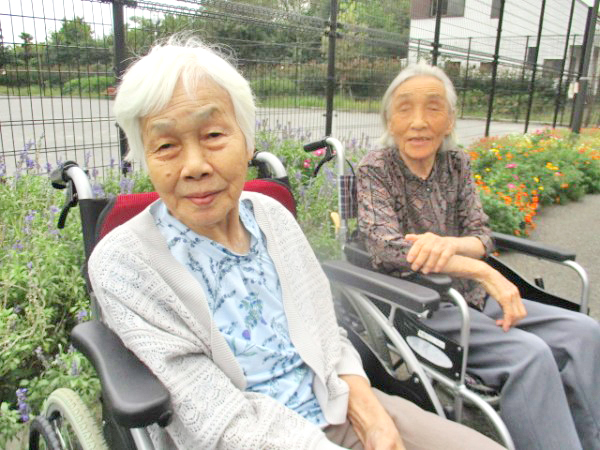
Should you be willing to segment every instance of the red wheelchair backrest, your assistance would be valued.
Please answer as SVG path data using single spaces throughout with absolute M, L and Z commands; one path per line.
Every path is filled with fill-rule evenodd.
M 103 238 L 106 234 L 119 225 L 125 222 L 141 212 L 149 205 L 159 198 L 157 192 L 147 192 L 145 193 L 126 194 L 117 196 L 111 199 L 98 218 L 97 228 L 96 242 Z M 281 203 L 296 217 L 296 208 L 295 201 L 291 192 L 285 184 L 276 180 L 258 179 L 247 181 L 244 186 L 244 191 L 258 192 L 271 197 L 277 200 Z

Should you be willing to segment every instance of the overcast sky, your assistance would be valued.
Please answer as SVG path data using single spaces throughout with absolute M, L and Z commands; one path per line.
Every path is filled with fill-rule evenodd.
M 95 39 L 111 33 L 112 23 L 112 4 L 86 0 L 0 0 L 0 24 L 4 42 L 9 43 L 15 42 L 21 43 L 19 36 L 21 32 L 25 31 L 33 36 L 35 42 L 44 42 L 47 36 L 61 28 L 61 20 L 65 17 L 69 19 L 76 17 L 83 17 L 85 22 L 92 25 Z M 595 0 L 580 0 L 589 6 L 593 6 Z M 176 4 L 178 0 L 160 0 L 161 3 L 167 3 Z

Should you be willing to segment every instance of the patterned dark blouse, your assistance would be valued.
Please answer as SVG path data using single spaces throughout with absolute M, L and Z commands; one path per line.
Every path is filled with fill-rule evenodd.
M 458 150 L 441 151 L 437 153 L 431 174 L 425 181 L 413 174 L 403 162 L 396 147 L 369 152 L 359 164 L 357 179 L 358 211 L 358 224 L 372 258 L 373 266 L 384 273 L 397 273 L 410 270 L 406 257 L 412 244 L 404 239 L 405 234 L 414 233 L 421 234 L 429 231 L 442 236 L 474 236 L 481 240 L 488 254 L 493 247 L 487 216 L 484 212 L 471 174 L 468 156 L 465 152 Z M 454 279 L 454 286 L 465 298 L 470 305 L 478 309 L 483 309 L 486 293 L 480 284 L 472 280 Z

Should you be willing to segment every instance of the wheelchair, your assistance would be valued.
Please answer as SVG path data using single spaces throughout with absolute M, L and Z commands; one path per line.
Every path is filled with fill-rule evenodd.
M 64 388 L 57 389 L 46 400 L 42 413 L 32 420 L 29 438 L 29 449 L 154 449 L 147 427 L 154 424 L 164 427 L 169 424 L 173 414 L 170 404 L 170 395 L 164 386 L 136 356 L 124 346 L 118 336 L 103 323 L 101 311 L 96 302 L 87 275 L 87 261 L 96 243 L 115 227 L 137 214 L 159 197 L 156 193 L 138 193 L 106 198 L 94 198 L 89 179 L 85 171 L 74 162 L 68 161 L 51 174 L 53 187 L 66 190 L 66 201 L 58 222 L 59 229 L 64 225 L 71 207 L 79 206 L 84 241 L 85 261 L 83 270 L 91 300 L 92 320 L 76 325 L 71 334 L 72 344 L 90 360 L 101 382 L 101 425 L 75 392 Z M 342 287 L 360 307 L 361 315 L 372 315 L 372 321 L 379 324 L 383 336 L 399 349 L 398 353 L 410 371 L 410 375 L 403 379 L 393 376 L 370 346 L 349 324 L 355 319 L 347 317 L 340 321 L 347 326 L 349 337 L 361 354 L 364 366 L 373 386 L 391 394 L 399 395 L 443 416 L 444 411 L 431 383 L 420 362 L 398 333 L 372 304 L 372 299 L 388 305 L 390 309 L 403 308 L 420 315 L 437 309 L 442 297 L 435 290 L 401 279 L 393 279 L 350 264 L 345 261 L 324 262 L 323 267 L 333 284 Z M 256 154 L 251 164 L 258 168 L 259 179 L 247 181 L 243 189 L 262 193 L 277 199 L 295 215 L 295 203 L 288 186 L 285 168 L 273 154 L 262 152 Z
M 441 274 L 424 275 L 416 272 L 407 272 L 400 277 L 434 290 L 441 296 L 443 302 L 449 302 L 457 306 L 461 315 L 462 325 L 458 342 L 452 340 L 426 326 L 421 320 L 435 314 L 435 310 L 417 312 L 404 308 L 394 308 L 367 294 L 371 303 L 367 306 L 354 300 L 353 293 L 342 287 L 341 317 L 351 317 L 345 326 L 356 329 L 369 342 L 380 361 L 392 375 L 398 376 L 398 369 L 402 362 L 397 344 L 386 338 L 377 327 L 377 322 L 384 319 L 398 330 L 404 346 L 408 346 L 414 353 L 438 392 L 442 391 L 451 397 L 452 403 L 443 407 L 449 418 L 462 423 L 464 416 L 464 403 L 474 406 L 485 416 L 493 427 L 501 443 L 509 449 L 515 449 L 513 441 L 499 413 L 500 394 L 466 371 L 469 344 L 469 307 L 460 293 L 451 287 L 452 282 L 449 276 Z M 555 247 L 500 233 L 493 232 L 492 236 L 497 249 L 512 251 L 547 260 L 573 269 L 581 279 L 581 296 L 578 303 L 566 300 L 544 290 L 543 279 L 539 278 L 532 284 L 495 256 L 489 256 L 486 261 L 519 288 L 521 297 L 588 314 L 589 281 L 585 269 L 575 261 L 575 254 Z M 369 270 L 382 281 L 396 279 L 390 275 L 383 275 L 372 269 L 371 260 L 363 242 L 349 231 L 349 222 L 357 217 L 356 186 L 352 164 L 345 159 L 344 147 L 338 139 L 329 137 L 303 146 L 306 152 L 311 152 L 325 148 L 325 154 L 314 170 L 315 177 L 324 164 L 335 159 L 338 199 L 338 238 L 343 250 L 343 257 L 352 265 Z M 374 321 L 375 311 L 379 311 L 383 316 Z

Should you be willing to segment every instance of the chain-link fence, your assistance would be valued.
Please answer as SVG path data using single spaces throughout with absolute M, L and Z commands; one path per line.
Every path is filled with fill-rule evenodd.
M 132 57 L 143 54 L 158 39 L 183 31 L 194 33 L 234 55 L 242 72 L 250 80 L 258 101 L 257 127 L 305 141 L 333 133 L 351 146 L 371 147 L 382 130 L 378 114 L 379 100 L 390 81 L 407 62 L 425 59 L 444 67 L 458 90 L 458 122 L 465 134 L 475 137 L 497 132 L 496 123 L 511 124 L 512 130 L 525 132 L 531 123 L 570 127 L 577 98 L 574 81 L 583 78 L 588 87 L 580 112 L 582 126 L 594 126 L 600 122 L 600 108 L 596 108 L 598 49 L 592 45 L 595 16 L 580 0 L 372 0 L 319 0 L 303 1 L 259 0 L 245 3 L 222 0 L 165 0 L 161 1 L 91 0 L 52 1 L 30 0 L 9 0 L 0 6 L 2 41 L 0 47 L 0 143 L 6 171 L 18 166 L 22 152 L 35 150 L 41 166 L 71 159 L 86 161 L 89 167 L 102 168 L 118 163 L 124 147 L 111 115 L 112 98 L 118 77 Z M 583 73 L 586 51 L 590 70 Z

